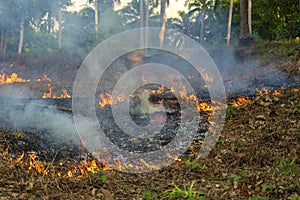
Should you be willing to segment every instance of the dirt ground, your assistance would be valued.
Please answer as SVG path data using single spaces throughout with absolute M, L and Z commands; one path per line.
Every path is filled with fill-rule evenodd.
M 245 105 L 237 107 L 229 106 L 225 124 L 222 134 L 214 148 L 206 159 L 195 160 L 196 155 L 192 154 L 184 157 L 179 161 L 160 170 L 142 174 L 133 174 L 101 170 L 83 177 L 76 176 L 69 178 L 41 174 L 34 170 L 28 170 L 28 163 L 15 163 L 8 160 L 4 156 L 0 156 L 0 199 L 136 199 L 189 199 L 183 193 L 179 194 L 175 193 L 176 187 L 182 190 L 187 189 L 194 183 L 192 191 L 197 191 L 199 195 L 193 199 L 291 199 L 295 200 L 300 198 L 300 178 L 299 174 L 300 158 L 300 91 L 298 87 L 293 89 L 284 89 L 277 95 L 270 94 L 258 95 Z M 5 132 L 0 132 L 0 152 L 4 153 L 7 142 L 6 136 L 13 133 Z M 54 171 L 57 166 L 53 166 Z

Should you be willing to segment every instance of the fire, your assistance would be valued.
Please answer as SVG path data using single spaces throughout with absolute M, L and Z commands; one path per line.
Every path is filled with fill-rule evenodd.
M 103 94 L 105 93 L 101 93 L 99 96 L 99 98 L 102 100 L 98 102 L 100 103 L 99 104 L 101 108 L 103 108 L 107 105 L 112 105 L 113 101 L 113 98 L 111 94 L 107 93 Z
M 180 97 L 182 100 L 191 101 L 196 101 L 197 99 L 196 95 L 194 94 L 187 95 L 184 93 L 180 91 L 179 93 Z
M 49 171 L 46 166 L 47 166 L 46 162 L 43 162 L 36 160 L 37 154 L 36 152 L 32 152 L 34 153 L 30 153 L 28 154 L 29 160 L 29 168 L 27 169 L 31 170 L 33 169 L 42 174 L 47 175 L 49 174 Z
M 48 93 L 44 93 L 43 96 L 43 98 L 71 98 L 71 96 L 72 95 L 68 94 L 68 90 L 64 88 L 62 88 L 61 92 L 62 92 L 59 96 L 54 93 L 54 89 L 55 89 L 53 85 L 49 84 L 47 84 L 48 88 L 49 93 L 48 91 Z
M 43 73 L 42 77 L 35 80 L 37 82 L 51 82 L 52 80 L 48 75 L 44 74 Z
M 111 105 L 119 102 L 123 102 L 125 99 L 125 95 L 126 94 L 122 93 L 114 98 L 113 97 L 111 94 L 106 92 L 105 94 L 103 93 L 102 92 L 99 96 L 100 101 L 99 99 L 99 104 L 100 108 L 104 108 L 107 105 Z
M 211 105 L 206 102 L 202 102 L 198 100 L 197 107 L 198 111 L 207 112 L 213 111 L 213 109 Z
M 165 91 L 165 87 L 163 83 L 161 86 L 159 86 L 157 90 L 151 90 L 151 93 L 154 94 L 161 94 Z
M 247 98 L 243 97 L 239 97 L 238 99 L 234 100 L 231 102 L 230 101 L 230 105 L 235 106 L 239 106 L 244 105 L 249 103 L 251 101 Z
M 276 90 L 272 93 L 274 96 L 277 96 L 281 94 L 280 91 Z
M 276 96 L 282 93 L 279 92 L 281 91 L 275 90 L 273 93 L 272 91 L 265 88 L 261 88 L 263 89 L 258 90 L 260 89 L 256 89 L 256 93 L 261 96 L 271 94 L 274 96 Z
M 30 82 L 30 80 L 26 80 L 19 77 L 18 78 L 18 74 L 16 73 L 12 73 L 11 76 L 9 76 L 4 73 L 0 75 L 0 85 L 5 84 L 10 84 L 14 83 L 19 82 L 19 83 Z
M 68 164 L 60 163 L 60 166 L 66 165 L 68 169 L 66 172 L 58 171 L 54 169 L 50 171 L 49 169 L 49 165 L 45 161 L 43 162 L 39 160 L 38 161 L 38 156 L 37 152 L 27 153 L 27 157 L 25 157 L 25 154 L 23 150 L 21 155 L 15 159 L 9 158 L 7 156 L 9 153 L 9 147 L 7 147 L 3 153 L 2 155 L 4 159 L 8 160 L 14 163 L 18 163 L 23 165 L 28 166 L 28 170 L 32 170 L 36 171 L 41 174 L 45 175 L 49 175 L 63 177 L 72 177 L 77 176 L 77 177 L 90 175 L 88 174 L 91 173 L 96 173 L 102 169 L 103 170 L 108 170 L 112 171 L 113 170 L 109 167 L 105 167 L 104 165 L 103 169 L 94 159 L 87 160 L 89 161 L 84 160 L 77 164 L 73 163 L 72 164 Z

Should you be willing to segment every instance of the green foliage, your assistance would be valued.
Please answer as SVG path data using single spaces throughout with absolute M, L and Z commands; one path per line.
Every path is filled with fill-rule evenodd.
M 299 170 L 295 162 L 296 159 L 294 159 L 290 162 L 286 162 L 286 161 L 282 159 L 280 160 L 276 160 L 275 164 L 276 166 L 275 171 L 279 172 L 280 173 L 292 174 L 296 174 L 297 172 L 297 170 Z
M 241 179 L 242 177 L 239 175 L 235 174 L 231 174 L 230 176 L 231 180 L 232 178 L 234 182 L 235 180 L 235 182 Z
M 222 146 L 225 146 L 225 141 L 220 139 L 221 140 L 219 140 L 215 143 Z
M 236 110 L 235 112 L 236 108 L 233 106 L 228 106 L 227 111 L 226 117 L 227 116 L 229 118 L 231 118 L 235 116 L 236 114 Z
M 300 196 L 296 197 L 293 197 L 292 200 L 300 200 Z
M 159 196 L 155 193 L 152 193 L 148 191 L 145 191 L 143 194 L 143 198 L 141 199 L 146 200 L 151 200 L 159 198 L 157 197 Z
M 107 181 L 107 176 L 103 175 L 101 175 L 100 178 L 100 180 L 104 182 Z
M 234 141 L 234 145 L 237 147 L 241 147 L 241 143 L 239 139 L 237 139 Z
M 171 198 L 178 199 L 197 200 L 204 200 L 205 198 L 205 193 L 200 192 L 198 191 L 194 191 L 193 189 L 195 182 L 196 181 L 192 181 L 191 185 L 187 188 L 184 185 L 184 189 L 180 189 L 179 187 L 174 184 L 173 187 L 175 188 L 164 191 L 162 199 L 169 199 Z
M 106 182 L 108 178 L 106 175 L 104 175 L 98 176 L 100 175 L 99 172 L 93 172 L 89 171 L 88 174 L 90 176 L 92 176 L 96 177 L 96 180 L 104 182 Z
M 273 39 L 293 38 L 300 35 L 300 28 L 299 23 L 300 19 L 299 10 L 299 0 L 284 1 L 262 0 L 257 0 L 253 2 L 253 26 L 254 32 L 257 32 L 260 37 L 264 39 L 275 40 Z
M 263 183 L 262 185 L 261 183 L 261 187 L 263 191 L 265 191 L 269 189 L 273 190 L 274 189 L 276 188 L 276 184 L 272 183 L 272 184 Z
M 190 161 L 186 161 L 188 162 L 185 162 L 185 165 L 190 168 L 193 169 L 195 169 L 201 167 L 203 164 L 199 162 Z
M 267 200 L 270 198 L 266 197 L 260 197 L 256 195 L 255 195 L 251 197 L 251 200 Z

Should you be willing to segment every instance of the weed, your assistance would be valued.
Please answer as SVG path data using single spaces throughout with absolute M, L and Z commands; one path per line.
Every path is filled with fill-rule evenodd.
M 226 116 L 230 118 L 234 117 L 236 114 L 235 108 L 236 110 L 236 108 L 232 106 L 228 106 L 227 112 Z
M 272 183 L 272 184 L 263 183 L 262 185 L 261 183 L 261 187 L 263 191 L 265 191 L 269 189 L 273 190 L 274 189 L 276 188 L 276 184 Z
M 230 177 L 231 178 L 232 178 L 234 182 L 235 180 L 235 182 L 241 179 L 242 177 L 239 175 L 235 174 L 231 174 Z
M 202 163 L 198 162 L 188 161 L 184 163 L 186 164 L 185 165 L 190 168 L 193 169 L 197 168 L 202 166 Z
M 256 195 L 255 195 L 251 197 L 251 200 L 267 200 L 270 198 L 266 197 L 260 197 Z
M 146 190 L 143 194 L 143 198 L 141 199 L 146 200 L 150 200 L 157 199 L 158 195 L 155 193 L 151 194 L 151 192 L 147 191 Z
M 234 145 L 237 147 L 241 147 L 241 143 L 237 138 L 234 142 Z
M 281 159 L 282 160 L 276 160 L 275 164 L 276 166 L 275 171 L 276 171 L 282 174 L 283 173 L 291 174 L 295 174 L 296 173 L 298 169 L 296 163 L 295 165 L 295 160 L 297 159 L 293 159 L 291 162 L 287 163 L 285 160 Z
M 215 143 L 222 146 L 225 146 L 225 141 L 223 140 L 219 140 Z
M 197 191 L 193 191 L 193 186 L 194 188 L 195 181 L 192 181 L 191 185 L 187 188 L 184 185 L 184 189 L 180 189 L 179 187 L 174 184 L 173 183 L 174 187 L 175 188 L 167 190 L 163 192 L 163 196 L 162 199 L 168 199 L 172 198 L 177 199 L 197 200 L 204 200 L 205 198 L 204 193 Z

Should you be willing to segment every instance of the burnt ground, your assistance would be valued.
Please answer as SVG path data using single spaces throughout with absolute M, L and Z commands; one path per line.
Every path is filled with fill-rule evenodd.
M 177 192 L 176 187 L 183 190 L 189 188 L 194 181 L 193 191 L 198 191 L 190 194 L 198 195 L 198 199 L 299 199 L 300 191 L 300 179 L 299 174 L 300 158 L 300 93 L 299 88 L 293 89 L 283 89 L 279 95 L 275 96 L 271 94 L 258 95 L 248 104 L 237 107 L 228 106 L 226 121 L 222 134 L 217 143 L 207 158 L 195 160 L 196 154 L 186 155 L 179 161 L 157 171 L 143 174 L 133 174 L 102 170 L 83 176 L 74 176 L 70 178 L 51 175 L 59 171 L 66 172 L 70 166 L 66 164 L 59 165 L 43 156 L 39 158 L 42 166 L 43 159 L 48 161 L 44 165 L 50 171 L 48 176 L 29 169 L 29 164 L 24 157 L 24 162 L 14 163 L 7 158 L 12 157 L 14 161 L 19 157 L 21 152 L 17 151 L 0 158 L 0 199 L 163 199 L 184 199 L 184 193 Z M 18 146 L 16 142 L 31 143 L 25 139 L 29 134 L 22 132 L 0 132 L 0 152 L 4 153 L 8 144 Z M 66 157 L 78 151 L 68 147 L 52 154 L 57 155 L 63 153 L 60 158 Z M 46 151 L 50 145 L 53 149 L 55 144 L 44 144 Z M 35 147 L 29 146 L 25 151 Z

